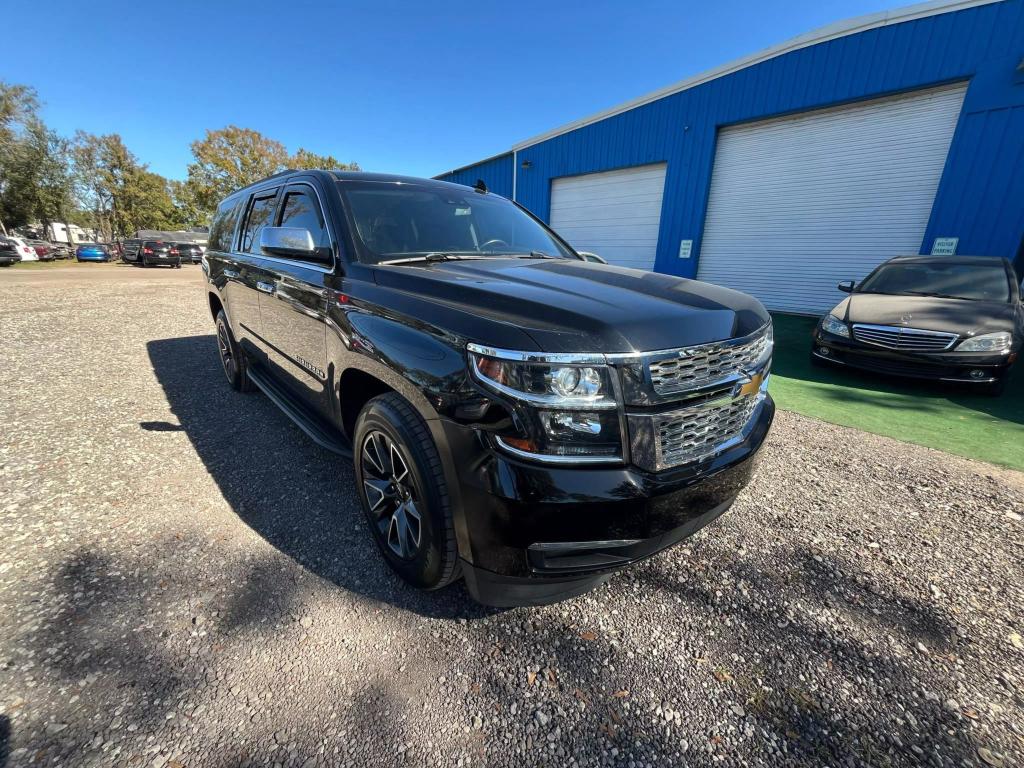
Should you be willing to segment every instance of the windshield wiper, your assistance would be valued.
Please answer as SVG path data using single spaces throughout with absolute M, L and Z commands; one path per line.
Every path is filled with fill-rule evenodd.
M 434 263 L 453 260 L 464 260 L 478 258 L 480 257 L 469 255 L 464 255 L 448 252 L 430 252 L 424 254 L 411 257 L 390 260 L 379 262 L 380 264 L 387 265 L 409 263 L 423 261 L 430 263 Z
M 901 292 L 906 295 L 912 295 L 926 297 L 932 297 L 965 300 L 971 300 L 965 297 L 936 292 L 905 291 Z
M 534 250 L 528 253 L 518 254 L 508 254 L 516 258 L 529 259 L 560 259 L 561 257 L 549 254 L 542 251 Z

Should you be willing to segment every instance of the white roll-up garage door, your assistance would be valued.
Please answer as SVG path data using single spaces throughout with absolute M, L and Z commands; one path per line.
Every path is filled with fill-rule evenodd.
M 877 264 L 895 255 L 918 254 L 967 86 L 959 84 L 725 128 L 719 132 L 697 278 L 754 294 L 772 310 L 823 313 L 843 297 L 834 287 L 839 280 L 863 278 Z
M 666 164 L 656 164 L 554 179 L 551 187 L 550 226 L 578 250 L 593 252 L 615 265 L 653 270 L 657 246 L 666 169 Z

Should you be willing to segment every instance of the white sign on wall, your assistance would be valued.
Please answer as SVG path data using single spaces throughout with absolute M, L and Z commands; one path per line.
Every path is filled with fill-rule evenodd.
M 958 237 L 938 237 L 934 239 L 931 255 L 938 256 L 950 256 L 955 255 L 958 242 Z
M 678 258 L 683 259 L 689 259 L 691 256 L 693 241 L 689 239 L 687 240 L 682 240 L 680 244 Z

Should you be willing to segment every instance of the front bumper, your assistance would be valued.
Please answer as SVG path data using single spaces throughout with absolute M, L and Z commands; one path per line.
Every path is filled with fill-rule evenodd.
M 811 354 L 821 360 L 843 366 L 892 375 L 938 381 L 985 384 L 994 382 L 1007 375 L 1016 354 L 959 353 L 955 351 L 930 354 L 900 352 L 836 336 L 822 331 L 819 326 L 813 334 Z M 971 373 L 975 371 L 981 371 L 980 375 Z
M 110 257 L 108 256 L 88 254 L 78 254 L 76 257 L 77 261 L 82 262 L 86 261 L 95 262 L 106 262 L 110 261 Z
M 755 455 L 764 441 L 774 416 L 774 403 L 766 396 L 753 416 L 752 426 L 743 439 L 715 457 L 656 474 L 632 466 L 566 467 L 520 461 L 488 447 L 476 430 L 445 420 L 444 429 L 459 487 L 462 515 L 456 524 L 466 584 L 474 598 L 485 604 L 502 606 L 546 603 L 579 594 L 606 580 L 617 569 L 652 555 L 688 537 L 724 513 L 749 480 L 755 465 Z

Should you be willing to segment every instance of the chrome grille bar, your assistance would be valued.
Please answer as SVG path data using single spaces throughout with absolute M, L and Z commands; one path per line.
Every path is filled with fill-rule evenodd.
M 852 328 L 854 340 L 893 350 L 924 352 L 939 352 L 949 350 L 958 338 L 957 334 L 896 326 L 889 326 L 866 324 L 853 324 Z
M 764 393 L 760 391 L 736 398 L 726 396 L 696 405 L 650 415 L 629 415 L 633 461 L 639 466 L 656 472 L 713 456 L 725 450 L 741 437 L 750 422 L 757 406 L 764 398 Z
M 652 387 L 658 395 L 663 396 L 702 388 L 756 366 L 765 353 L 770 341 L 767 333 L 762 333 L 753 339 L 743 343 L 719 342 L 679 349 L 670 357 L 654 360 L 648 363 Z

